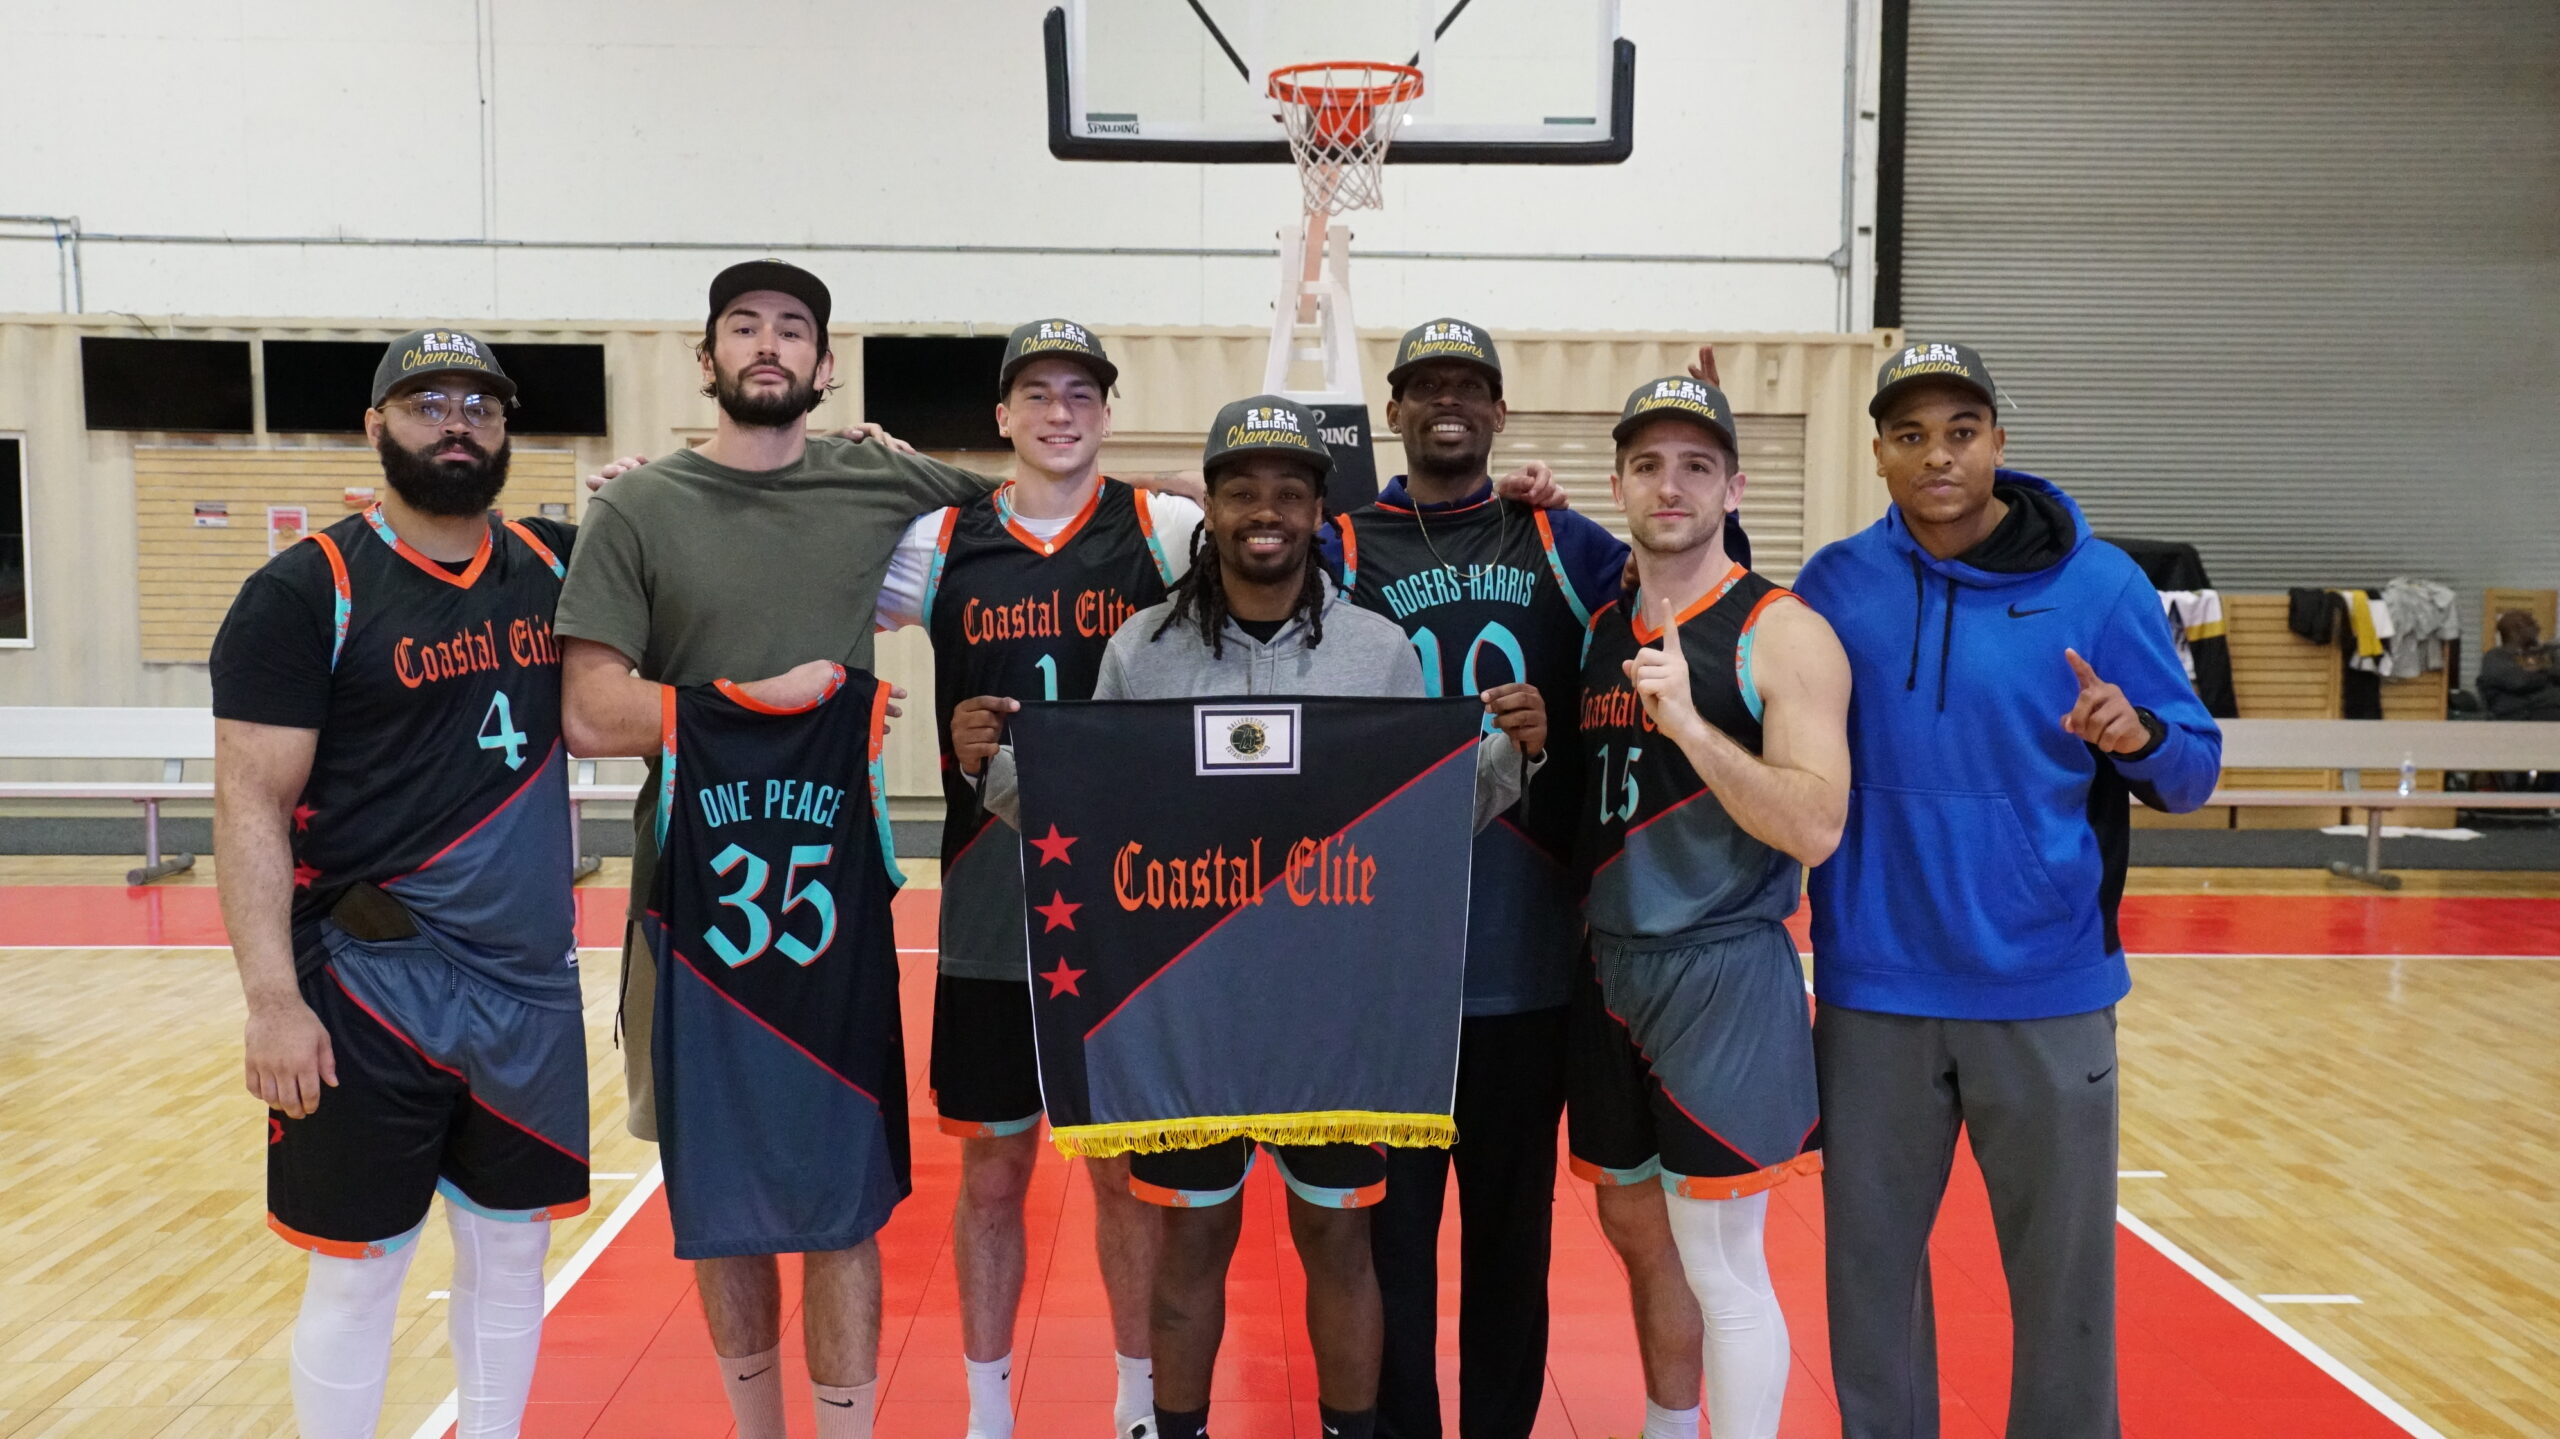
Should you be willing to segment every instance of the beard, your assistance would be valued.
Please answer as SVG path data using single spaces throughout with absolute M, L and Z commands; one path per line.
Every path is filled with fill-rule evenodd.
M 790 387 L 780 394 L 750 394 L 745 391 L 743 378 L 715 367 L 714 397 L 722 410 L 734 421 L 749 428 L 784 429 L 812 411 L 825 397 L 814 381 L 814 375 L 807 381 L 794 375 Z
M 485 513 L 505 486 L 510 458 L 510 442 L 502 442 L 494 452 L 483 448 L 473 436 L 439 437 L 423 451 L 413 451 L 399 445 L 386 430 L 376 445 L 387 482 L 405 503 L 422 512 L 439 516 L 468 517 Z M 432 457 L 436 450 L 457 442 L 472 452 L 469 460 L 439 460 Z

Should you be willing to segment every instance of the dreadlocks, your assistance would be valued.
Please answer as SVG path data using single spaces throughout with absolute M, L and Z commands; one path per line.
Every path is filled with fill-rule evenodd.
M 1210 541 L 1205 521 L 1193 531 L 1189 571 L 1170 589 L 1173 605 L 1149 638 L 1158 640 L 1171 628 L 1187 619 L 1193 621 L 1216 658 L 1223 658 L 1223 633 L 1229 613 L 1218 550 Z M 1304 573 L 1292 616 L 1303 620 L 1308 628 L 1307 647 L 1312 649 L 1323 642 L 1322 615 L 1326 605 L 1326 581 L 1318 548 L 1310 541 Z

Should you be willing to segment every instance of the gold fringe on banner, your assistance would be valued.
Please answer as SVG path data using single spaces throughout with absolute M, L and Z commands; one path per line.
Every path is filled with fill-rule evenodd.
M 1450 1115 L 1361 1111 L 1330 1111 L 1289 1114 L 1192 1117 L 1053 1128 L 1052 1142 L 1061 1153 L 1071 1156 L 1096 1157 L 1206 1147 L 1241 1136 L 1279 1144 L 1305 1145 L 1339 1143 L 1382 1144 L 1398 1147 L 1450 1147 L 1458 1135 Z

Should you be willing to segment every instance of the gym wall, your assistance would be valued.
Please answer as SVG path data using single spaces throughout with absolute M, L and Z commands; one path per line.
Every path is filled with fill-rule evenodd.
M 1272 236 L 1292 216 L 1298 190 L 1287 168 L 1062 163 L 1047 153 L 1040 20 L 1052 0 L 970 0 L 966 3 L 632 0 L 453 0 L 405 6 L 100 1 L 13 8 L 0 58 L 0 132 L 23 138 L 0 164 L 8 213 L 79 218 L 76 246 L 54 224 L 0 222 L 0 312 L 67 309 L 147 315 L 388 316 L 459 322 L 531 315 L 650 319 L 690 313 L 720 263 L 790 244 L 836 287 L 838 323 L 972 322 L 1001 329 L 1033 314 L 1070 314 L 1095 325 L 1263 325 L 1277 279 Z M 1635 157 L 1613 168 L 1410 168 L 1390 176 L 1388 211 L 1357 218 L 1359 312 L 1382 328 L 1455 312 L 1499 330 L 1702 329 L 1791 332 L 1864 328 L 1844 247 L 1844 202 L 1872 194 L 1870 131 L 1843 107 L 1849 16 L 1873 28 L 1878 0 L 1810 0 L 1780 5 L 1626 0 L 1623 27 L 1639 48 Z

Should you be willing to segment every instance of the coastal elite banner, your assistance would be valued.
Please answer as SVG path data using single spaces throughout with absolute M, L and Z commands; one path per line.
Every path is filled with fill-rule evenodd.
M 1030 705 L 1012 717 L 1037 1049 L 1046 1110 L 1061 1150 L 1088 1155 L 1198 1147 L 1242 1135 L 1277 1142 L 1448 1145 L 1460 1023 L 1481 703 L 1473 699 L 1232 698 Z

